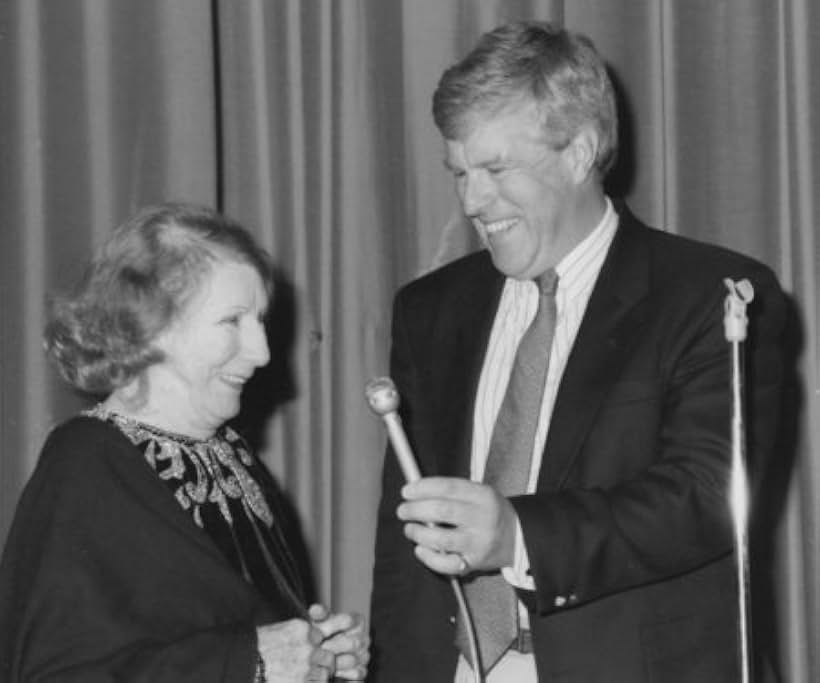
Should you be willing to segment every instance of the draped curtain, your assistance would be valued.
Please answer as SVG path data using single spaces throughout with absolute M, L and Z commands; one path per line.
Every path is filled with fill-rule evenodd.
M 274 359 L 247 390 L 240 420 L 291 500 L 318 597 L 340 609 L 367 610 L 384 433 L 362 400 L 364 383 L 387 369 L 391 299 L 400 284 L 477 246 L 458 211 L 430 113 L 430 97 L 442 70 L 466 52 L 480 33 L 507 19 L 549 19 L 590 35 L 609 62 L 621 98 L 623 152 L 608 187 L 649 224 L 744 251 L 775 269 L 793 305 L 789 383 L 781 443 L 760 497 L 753 551 L 754 628 L 787 682 L 820 680 L 820 412 L 818 408 L 818 341 L 820 250 L 816 241 L 820 111 L 820 8 L 810 0 L 80 0 L 0 0 L 0 180 L 2 284 L 0 303 L 0 542 L 4 537 L 47 430 L 89 402 L 62 386 L 42 357 L 40 337 L 48 295 L 75 282 L 88 255 L 116 225 L 144 204 L 173 199 L 210 204 L 241 220 L 271 251 L 277 263 L 277 292 L 269 330 Z

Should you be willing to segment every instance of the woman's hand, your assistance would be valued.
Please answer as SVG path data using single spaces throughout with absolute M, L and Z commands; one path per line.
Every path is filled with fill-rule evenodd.
M 333 614 L 325 607 L 315 603 L 309 609 L 309 615 L 314 626 L 322 632 L 324 639 L 322 643 L 323 648 L 333 653 L 335 657 L 335 678 L 359 681 L 365 680 L 369 658 L 369 637 L 365 628 L 365 621 L 360 615 L 344 613 Z
M 267 683 L 283 683 L 328 682 L 334 674 L 335 656 L 333 652 L 320 646 L 326 637 L 323 631 L 313 624 L 301 619 L 294 619 L 257 627 L 258 651 L 264 663 Z

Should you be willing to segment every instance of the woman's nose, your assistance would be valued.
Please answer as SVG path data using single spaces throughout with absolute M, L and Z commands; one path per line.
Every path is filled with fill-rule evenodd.
M 260 321 L 253 321 L 246 335 L 245 344 L 246 354 L 256 367 L 260 367 L 266 365 L 270 359 L 270 354 L 266 331 L 264 323 Z

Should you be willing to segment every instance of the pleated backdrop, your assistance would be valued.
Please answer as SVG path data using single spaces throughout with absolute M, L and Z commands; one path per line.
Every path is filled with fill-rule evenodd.
M 760 501 L 753 541 L 754 624 L 758 652 L 773 659 L 786 682 L 820 681 L 820 412 L 818 408 L 818 188 L 820 109 L 820 6 L 805 0 L 0 0 L 0 237 L 2 244 L 0 322 L 0 542 L 5 537 L 17 499 L 49 428 L 88 403 L 64 387 L 43 359 L 40 338 L 47 296 L 74 283 L 87 257 L 114 227 L 142 205 L 174 198 L 216 206 L 243 222 L 273 253 L 280 272 L 270 331 L 274 360 L 249 386 L 240 422 L 291 500 L 318 597 L 340 609 L 367 611 L 380 469 L 385 436 L 362 399 L 365 381 L 387 370 L 390 302 L 398 285 L 477 246 L 459 214 L 430 111 L 430 98 L 442 70 L 466 52 L 481 32 L 512 18 L 548 19 L 589 34 L 609 61 L 622 99 L 624 152 L 609 185 L 646 221 L 670 231 L 723 244 L 766 261 L 777 272 L 793 304 L 789 392 L 784 407 L 784 434 Z

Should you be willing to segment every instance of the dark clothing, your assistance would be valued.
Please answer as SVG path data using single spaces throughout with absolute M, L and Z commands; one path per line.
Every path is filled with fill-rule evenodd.
M 35 471 L 20 500 L 0 567 L 0 676 L 2 682 L 44 681 L 176 683 L 180 682 L 251 683 L 256 664 L 256 625 L 291 618 L 298 610 L 289 599 L 266 598 L 236 569 L 219 547 L 172 494 L 146 459 L 143 448 L 137 448 L 115 425 L 85 415 L 71 420 L 50 433 Z M 263 466 L 254 461 L 247 470 L 253 473 Z
M 748 278 L 755 288 L 747 343 L 747 453 L 752 461 L 768 456 L 774 440 L 782 367 L 779 338 L 784 320 L 784 297 L 770 269 L 739 254 L 647 228 L 621 208 L 619 227 L 596 283 L 560 383 L 535 494 L 511 498 L 521 524 L 535 586 L 530 615 L 539 682 L 608 683 L 612 681 L 682 683 L 722 683 L 739 679 L 732 525 L 726 492 L 731 456 L 730 348 L 724 337 L 725 278 Z M 483 359 L 504 280 L 485 251 L 465 257 L 404 287 L 395 297 L 390 371 L 402 398 L 402 418 L 422 471 L 428 475 L 469 477 L 474 402 Z M 452 683 L 457 657 L 453 644 L 456 607 L 448 582 L 418 562 L 395 514 L 403 479 L 391 453 L 386 456 L 377 535 L 372 607 L 373 681 Z
M 267 601 L 288 617 L 305 616 L 305 598 L 299 571 L 280 527 L 283 516 L 275 506 L 278 499 L 267 471 L 252 455 L 242 437 L 226 424 L 209 439 L 199 440 L 148 425 L 106 410 L 99 406 L 88 413 L 115 424 L 143 454 L 145 459 L 181 506 L 190 514 L 195 524 L 203 529 L 238 573 L 255 586 Z

